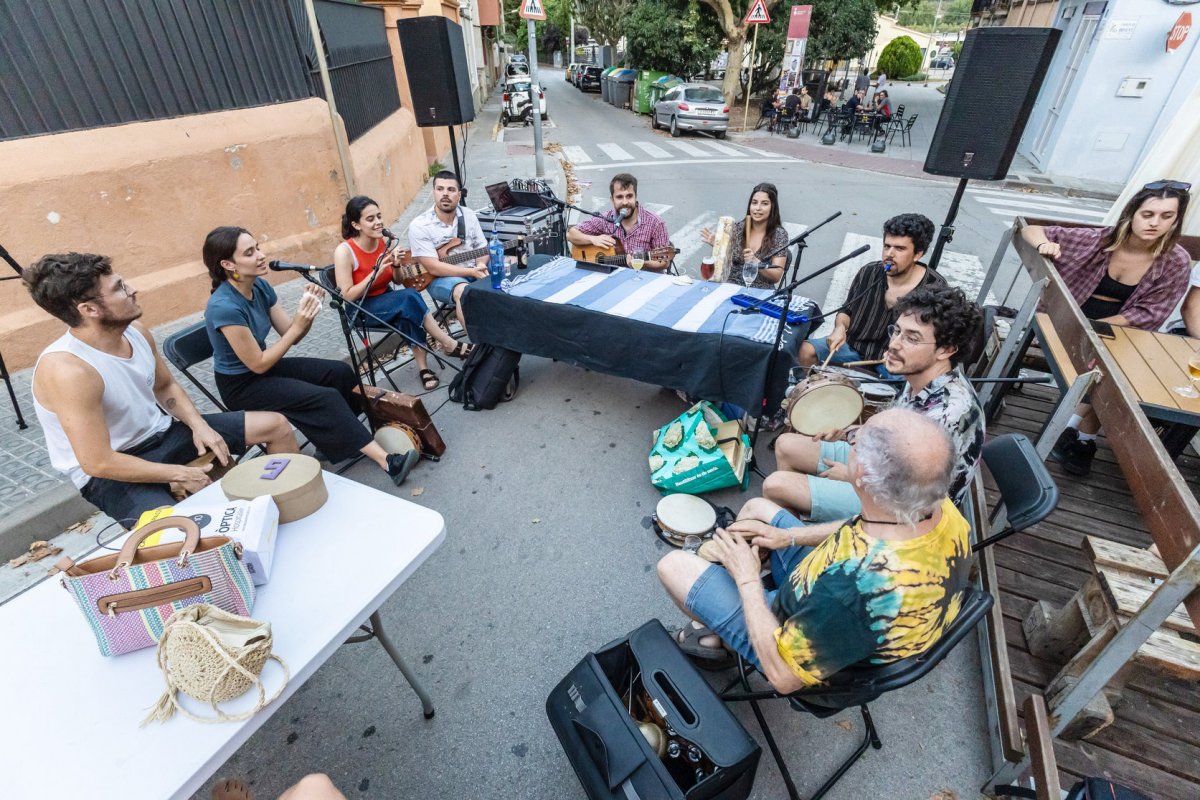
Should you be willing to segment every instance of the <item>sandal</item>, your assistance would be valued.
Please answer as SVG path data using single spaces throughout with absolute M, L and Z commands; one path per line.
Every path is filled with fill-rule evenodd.
M 447 352 L 448 356 L 465 360 L 474 351 L 474 346 L 475 345 L 460 341 L 455 344 L 455 347 Z
M 701 644 L 700 640 L 705 636 L 718 636 L 705 626 L 698 628 L 689 621 L 683 627 L 672 632 L 672 637 L 682 652 L 690 658 L 698 666 L 704 669 L 713 671 L 726 669 L 736 664 L 736 655 L 725 648 L 724 644 L 716 648 Z
M 434 390 L 440 386 L 440 379 L 431 369 L 421 369 L 418 374 L 426 391 Z

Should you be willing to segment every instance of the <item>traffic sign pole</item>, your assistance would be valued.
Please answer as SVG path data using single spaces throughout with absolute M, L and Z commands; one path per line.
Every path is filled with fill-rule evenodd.
M 545 176 L 543 145 L 541 109 L 541 93 L 542 89 L 539 78 L 536 43 L 535 24 L 534 19 L 527 20 L 529 58 L 531 83 L 531 100 L 533 104 L 534 145 L 535 171 L 536 177 L 541 178 Z M 532 97 L 534 90 L 539 92 L 539 98 Z
M 754 51 L 758 49 L 758 26 L 754 25 L 754 38 L 750 44 L 750 71 L 746 78 L 746 106 L 742 113 L 742 130 L 745 131 L 750 119 L 750 93 L 754 86 Z

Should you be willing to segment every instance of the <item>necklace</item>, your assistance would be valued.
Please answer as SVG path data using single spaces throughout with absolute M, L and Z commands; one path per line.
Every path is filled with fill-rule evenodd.
M 880 525 L 887 525 L 898 526 L 902 524 L 901 522 L 893 520 L 877 520 L 869 519 L 860 514 L 857 518 L 859 522 Z M 933 512 L 917 520 L 917 525 L 932 518 Z

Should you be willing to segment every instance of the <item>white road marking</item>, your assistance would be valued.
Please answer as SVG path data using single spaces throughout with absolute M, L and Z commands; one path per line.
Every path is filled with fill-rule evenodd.
M 704 141 L 703 144 L 709 148 L 716 151 L 720 155 L 741 157 L 745 158 L 748 155 L 735 148 L 715 141 Z
M 700 164 L 737 163 L 802 163 L 798 160 L 782 156 L 771 158 L 756 159 L 744 158 L 732 158 L 682 159 L 663 161 L 639 161 L 623 163 L 622 167 L 629 167 Z M 592 170 L 612 169 L 612 164 L 595 164 L 587 166 L 576 167 L 576 172 Z
M 618 145 L 613 143 L 598 143 L 596 146 L 614 161 L 630 161 L 634 157 Z
M 591 163 L 592 159 L 581 146 L 574 145 L 562 145 L 562 152 L 569 162 L 576 165 L 584 163 Z
M 671 154 L 665 150 L 650 142 L 638 141 L 634 141 L 629 143 L 643 151 L 651 157 L 667 159 L 671 158 Z
M 671 232 L 671 243 L 681 251 L 676 257 L 676 262 L 684 273 L 695 275 L 699 274 L 698 263 L 700 259 L 698 252 L 701 247 L 708 247 L 700 238 L 699 233 L 701 229 L 707 225 L 715 224 L 717 214 L 706 212 L 693 219 L 676 231 Z
M 692 156 L 706 156 L 711 154 L 693 145 L 682 141 L 672 140 L 667 143 L 687 155 Z
M 777 153 L 774 153 L 739 143 L 737 146 L 752 153 L 769 158 L 777 158 L 781 156 Z
M 1009 200 L 1017 200 L 1043 204 L 1058 205 L 1073 207 L 1105 207 L 1109 204 L 1102 200 L 1085 198 L 1072 198 L 1030 193 L 987 189 L 967 188 L 967 194 L 973 196 L 982 201 L 986 198 L 995 198 Z
M 1009 214 L 1010 210 L 1021 211 L 1039 211 L 1068 217 L 1100 220 L 1104 218 L 1106 212 L 1098 210 L 1045 205 L 1032 203 L 1022 203 L 1018 201 L 1008 201 L 979 198 L 980 202 L 993 213 L 1002 215 Z

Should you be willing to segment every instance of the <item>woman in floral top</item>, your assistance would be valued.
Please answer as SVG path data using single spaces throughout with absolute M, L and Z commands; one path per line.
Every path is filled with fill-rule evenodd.
M 779 209 L 777 188 L 772 183 L 760 183 L 753 188 L 748 205 L 745 219 L 735 222 L 732 229 L 730 251 L 732 255 L 732 261 L 726 282 L 743 284 L 742 267 L 747 261 L 759 261 L 783 247 L 788 241 L 787 233 L 782 223 Z M 772 257 L 769 265 L 761 266 L 751 287 L 773 289 L 782 278 L 787 262 L 787 250 Z M 714 241 L 714 233 L 705 227 L 700 234 L 702 240 L 711 246 Z M 746 230 L 746 219 L 750 222 L 750 230 Z

